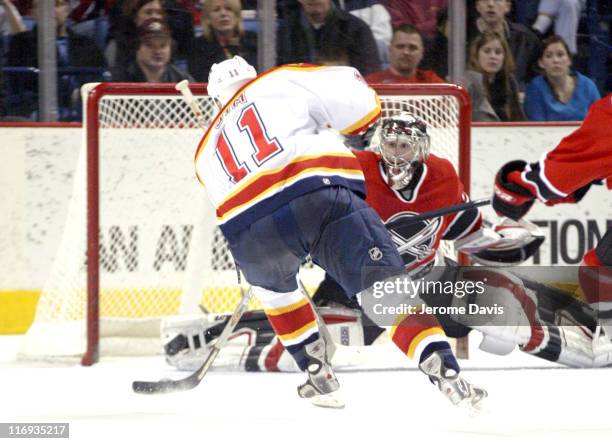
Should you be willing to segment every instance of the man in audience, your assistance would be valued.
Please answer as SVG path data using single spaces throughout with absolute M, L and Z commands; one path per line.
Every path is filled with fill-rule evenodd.
M 347 12 L 336 7 L 331 0 L 300 0 L 301 8 L 285 18 L 285 23 L 279 32 L 278 64 L 302 62 L 316 62 L 320 54 L 327 47 L 331 45 L 345 49 L 349 57 L 350 65 L 356 68 L 365 75 L 380 69 L 380 60 L 375 40 L 369 27 L 364 21 Z
M 11 0 L 0 0 L 0 34 L 11 35 L 26 31 L 26 28 L 21 15 L 17 7 L 13 4 Z
M 536 19 L 531 28 L 541 35 L 547 34 L 546 33 L 554 22 L 554 34 L 561 36 L 568 46 L 574 56 L 577 52 L 577 33 L 582 9 L 585 7 L 586 0 L 540 0 L 538 7 L 538 14 Z
M 390 67 L 385 70 L 376 72 L 366 76 L 366 80 L 370 83 L 443 83 L 444 81 L 435 72 L 418 68 L 424 56 L 424 45 L 422 36 L 415 26 L 408 24 L 404 24 L 394 30 L 389 51 L 390 59 Z
M 170 63 L 173 43 L 168 25 L 162 20 L 154 18 L 145 21 L 138 29 L 138 45 L 134 59 L 125 66 L 118 66 L 112 70 L 112 80 L 118 82 L 178 82 L 184 79 L 194 81 L 189 74 Z
M 518 82 L 520 90 L 524 91 L 525 83 L 538 74 L 537 69 L 541 43 L 535 33 L 525 26 L 511 21 L 507 19 L 512 4 L 511 0 L 476 0 L 476 9 L 478 17 L 473 25 L 468 28 L 468 41 L 471 42 L 475 36 L 487 30 L 496 32 L 504 36 L 508 42 L 515 61 L 514 75 Z
M 193 15 L 176 0 L 113 0 L 114 2 L 108 13 L 109 26 L 107 47 L 105 53 L 109 67 L 114 68 L 133 56 L 135 42 L 133 38 L 136 28 L 141 25 L 143 20 L 150 18 L 164 18 L 170 29 L 172 38 L 175 43 L 174 56 L 176 60 L 186 60 L 194 37 Z
M 440 11 L 447 8 L 448 4 L 448 0 L 383 0 L 383 4 L 387 9 L 391 15 L 393 27 L 397 27 L 403 24 L 412 24 L 419 30 L 425 39 L 431 40 L 435 37 L 437 26 L 437 18 Z
M 363 20 L 369 27 L 377 44 L 377 47 L 381 63 L 388 64 L 388 50 L 392 34 L 392 28 L 391 17 L 387 9 L 380 0 L 336 0 L 336 4 L 342 9 Z
M 105 65 L 103 55 L 93 40 L 71 32 L 67 25 L 67 19 L 71 11 L 68 0 L 55 0 L 56 46 L 57 67 L 60 69 L 71 68 L 70 72 L 60 71 L 58 77 L 58 100 L 60 116 L 60 120 L 72 120 L 77 117 L 74 112 L 78 95 L 73 92 L 83 83 L 100 79 L 90 73 L 78 72 L 78 68 L 100 68 L 100 74 Z M 18 33 L 13 36 L 10 43 L 6 62 L 8 66 L 33 67 L 38 67 L 38 56 L 37 25 L 31 30 Z M 11 76 L 11 88 L 25 96 L 21 104 L 21 109 L 15 111 L 20 115 L 28 116 L 37 109 L 38 77 L 32 73 L 28 75 L 22 74 Z M 33 0 L 32 17 L 37 17 L 39 6 L 43 0 Z
M 94 41 L 71 32 L 67 27 L 67 19 L 71 11 L 68 0 L 55 0 L 56 41 L 57 53 L 57 67 L 104 67 L 104 59 L 102 53 L 96 46 Z M 15 66 L 38 66 L 37 35 L 37 30 L 35 26 L 32 30 L 15 34 L 11 40 L 7 57 L 8 65 Z M 40 0 L 34 0 L 32 16 L 36 17 Z

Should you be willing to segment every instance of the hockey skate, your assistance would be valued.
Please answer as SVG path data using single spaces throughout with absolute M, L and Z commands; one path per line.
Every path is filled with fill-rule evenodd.
M 477 412 L 481 410 L 483 400 L 487 395 L 486 391 L 471 384 L 461 377 L 456 371 L 445 366 L 442 355 L 437 351 L 432 353 L 429 357 L 419 364 L 419 368 L 436 384 L 441 392 L 455 405 L 465 405 L 471 410 Z
M 305 346 L 305 352 L 309 360 L 307 367 L 308 380 L 303 384 L 298 387 L 298 393 L 300 397 L 308 399 L 315 405 L 322 407 L 333 408 L 344 408 L 344 403 L 339 397 L 339 383 L 328 360 L 326 349 L 325 339 L 321 338 Z

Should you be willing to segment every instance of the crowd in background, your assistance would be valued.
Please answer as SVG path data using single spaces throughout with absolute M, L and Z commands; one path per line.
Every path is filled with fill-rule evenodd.
M 65 121 L 81 119 L 78 87 L 90 81 L 144 82 L 206 81 L 211 65 L 238 54 L 257 67 L 257 25 L 252 27 L 258 0 L 49 0 L 55 2 L 59 118 Z M 586 0 L 467 0 L 466 47 L 466 71 L 461 82 L 473 99 L 473 121 L 582 121 L 589 106 L 611 87 L 604 82 L 598 86 L 585 74 L 588 51 L 579 39 L 585 16 Z M 298 62 L 355 66 L 370 83 L 439 83 L 448 81 L 448 45 L 449 31 L 448 0 L 277 0 L 277 65 Z M 37 119 L 38 95 L 37 10 L 43 0 L 0 0 L 0 32 L 2 36 L 0 119 Z M 603 2 L 598 11 L 606 18 L 608 4 Z

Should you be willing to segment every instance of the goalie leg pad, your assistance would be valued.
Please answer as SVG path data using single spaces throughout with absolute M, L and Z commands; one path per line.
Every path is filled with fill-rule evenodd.
M 547 360 L 565 365 L 570 367 L 589 368 L 595 366 L 592 338 L 588 329 L 580 326 L 553 326 L 549 325 L 544 327 L 546 331 L 544 345 L 537 353 L 530 353 Z
M 453 320 L 493 337 L 498 344 L 484 342 L 483 346 L 502 353 L 506 353 L 507 349 L 512 348 L 512 344 L 521 345 L 530 349 L 536 349 L 540 346 L 543 336 L 540 320 L 537 311 L 537 299 L 532 292 L 524 288 L 521 279 L 509 273 L 494 269 L 484 268 L 462 270 L 457 279 L 468 281 L 474 281 L 482 283 L 483 293 L 473 293 L 471 297 L 459 298 L 453 298 L 453 304 L 456 308 L 452 313 Z M 469 314 L 482 307 L 495 309 L 495 314 Z
M 608 336 L 612 336 L 612 267 L 607 266 L 599 259 L 602 254 L 598 251 L 599 245 L 596 249 L 590 250 L 584 257 L 579 270 L 579 280 L 580 286 L 584 293 L 586 299 L 589 303 L 597 312 L 598 321 L 602 327 L 606 330 Z M 603 237 L 612 238 L 612 236 L 607 236 L 612 230 Z M 604 257 L 607 253 L 603 252 Z

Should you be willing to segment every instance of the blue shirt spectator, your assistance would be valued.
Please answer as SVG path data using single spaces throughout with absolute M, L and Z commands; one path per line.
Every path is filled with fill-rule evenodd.
M 576 86 L 568 103 L 563 103 L 556 98 L 549 84 L 543 75 L 537 77 L 530 82 L 527 87 L 525 103 L 525 109 L 528 119 L 534 121 L 578 121 L 583 120 L 591 104 L 601 97 L 596 86 L 592 80 L 578 72 L 575 77 Z
M 529 120 L 544 121 L 572 121 L 584 119 L 591 104 L 601 98 L 593 81 L 579 73 L 573 74 L 571 71 L 572 59 L 569 47 L 562 37 L 554 35 L 544 40 L 538 63 L 543 72 L 541 76 L 536 77 L 527 87 L 525 102 L 525 110 Z

